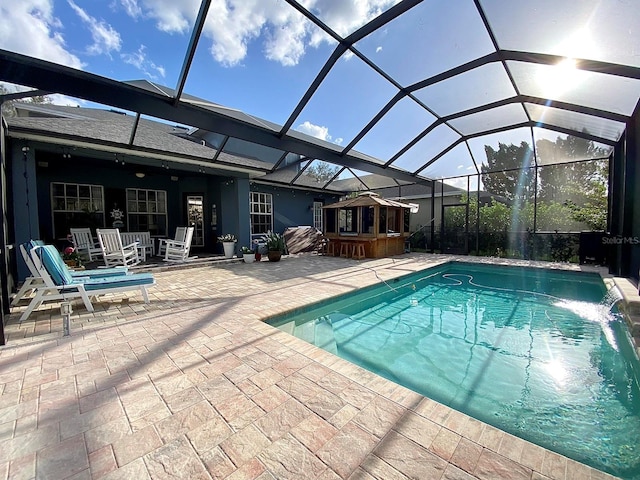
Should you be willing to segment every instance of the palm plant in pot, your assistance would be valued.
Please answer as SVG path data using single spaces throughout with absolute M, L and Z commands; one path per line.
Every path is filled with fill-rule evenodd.
M 267 254 L 269 261 L 275 262 L 279 261 L 284 250 L 285 245 L 283 236 L 275 232 L 269 231 L 265 236 L 266 243 L 268 252 Z

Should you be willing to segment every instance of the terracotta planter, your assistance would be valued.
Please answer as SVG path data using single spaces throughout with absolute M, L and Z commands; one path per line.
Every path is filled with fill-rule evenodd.
M 269 250 L 267 254 L 268 258 L 268 260 L 272 262 L 276 262 L 280 261 L 282 253 L 281 251 L 277 250 Z

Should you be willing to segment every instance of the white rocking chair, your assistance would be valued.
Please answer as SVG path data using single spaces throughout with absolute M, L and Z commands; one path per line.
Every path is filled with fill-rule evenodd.
M 82 257 L 88 258 L 88 261 L 92 261 L 101 256 L 102 250 L 99 244 L 94 241 L 90 228 L 70 228 L 70 230 L 76 250 Z
M 166 248 L 164 260 L 174 262 L 185 262 L 189 257 L 190 248 L 194 231 L 194 227 L 187 227 L 184 241 L 168 240 L 165 242 Z
M 138 254 L 138 246 L 135 242 L 131 244 L 123 246 L 122 240 L 119 229 L 97 229 L 98 238 L 102 251 L 103 258 L 106 267 L 123 266 L 132 266 L 136 265 L 140 262 Z
M 188 227 L 176 227 L 175 235 L 173 239 L 160 239 L 159 242 L 157 254 L 158 256 L 165 257 L 166 249 L 167 242 L 173 241 L 180 242 L 184 242 L 186 237 Z

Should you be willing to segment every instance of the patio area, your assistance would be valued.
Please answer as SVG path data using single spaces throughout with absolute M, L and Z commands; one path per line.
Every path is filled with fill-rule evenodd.
M 385 259 L 359 261 L 307 254 L 283 257 L 280 263 L 224 261 L 186 265 L 192 268 L 151 267 L 158 284 L 149 291 L 151 303 L 146 305 L 138 294 L 117 294 L 95 303 L 96 311 L 90 314 L 75 302 L 70 337 L 63 337 L 59 304 L 40 309 L 22 324 L 17 322 L 23 307 L 14 308 L 5 329 L 8 343 L 0 351 L 0 478 L 99 479 L 187 478 L 192 479 L 472 479 L 603 479 L 612 477 L 496 429 L 373 374 L 261 322 L 266 317 L 444 262 L 456 257 L 412 253 Z M 499 259 L 464 257 L 465 261 L 495 262 Z

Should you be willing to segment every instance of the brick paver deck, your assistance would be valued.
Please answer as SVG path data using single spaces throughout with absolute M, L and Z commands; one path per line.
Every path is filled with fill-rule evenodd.
M 101 479 L 183 478 L 188 479 L 459 479 L 603 479 L 612 477 L 491 427 L 362 369 L 261 322 L 262 318 L 446 261 L 447 257 L 413 254 L 386 259 L 358 261 L 311 255 L 284 257 L 280 263 L 231 263 L 156 272 L 157 286 L 150 290 L 151 304 L 145 305 L 138 294 L 105 296 L 92 314 L 75 302 L 71 336 L 63 337 L 59 305 L 43 307 L 22 324 L 16 322 L 23 308 L 15 308 L 6 327 L 8 345 L 0 348 L 0 478 Z

